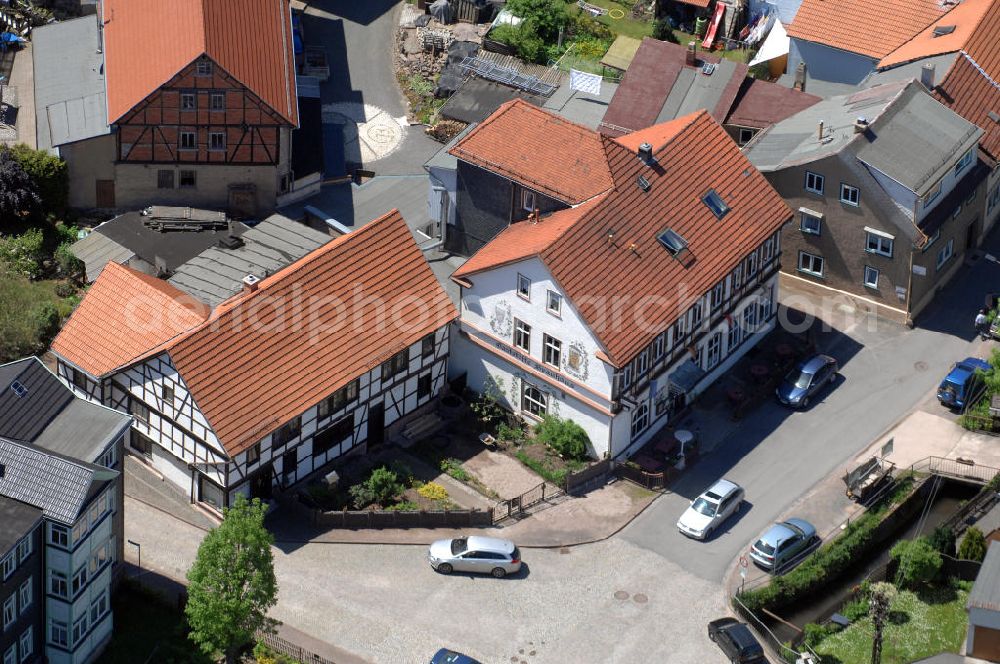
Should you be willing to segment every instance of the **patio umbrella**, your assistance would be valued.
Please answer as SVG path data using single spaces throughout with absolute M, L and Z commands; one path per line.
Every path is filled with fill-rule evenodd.
M 0 34 L 0 43 L 7 45 L 14 43 L 26 43 L 26 40 L 15 34 L 10 32 L 4 32 Z

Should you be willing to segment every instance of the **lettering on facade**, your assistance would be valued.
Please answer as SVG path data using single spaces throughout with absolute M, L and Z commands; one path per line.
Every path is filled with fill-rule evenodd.
M 495 346 L 502 351 L 522 363 L 530 367 L 536 371 L 553 379 L 573 390 L 577 389 L 576 385 L 564 376 L 537 362 L 528 356 L 509 346 L 500 342 L 494 342 Z

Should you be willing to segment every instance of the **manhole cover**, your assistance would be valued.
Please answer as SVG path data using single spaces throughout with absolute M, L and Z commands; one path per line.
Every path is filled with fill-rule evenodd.
M 648 598 L 645 594 L 641 593 L 637 593 L 633 596 L 633 600 L 637 603 L 643 604 L 648 602 Z
M 570 553 L 571 552 L 569 548 L 567 547 L 562 547 L 558 550 L 561 555 L 565 555 Z
M 928 371 L 929 367 L 928 363 L 924 361 L 916 361 L 914 365 L 915 370 L 921 372 Z
M 622 600 L 627 600 L 629 597 L 629 593 L 624 591 L 619 590 L 614 593 L 615 599 Z

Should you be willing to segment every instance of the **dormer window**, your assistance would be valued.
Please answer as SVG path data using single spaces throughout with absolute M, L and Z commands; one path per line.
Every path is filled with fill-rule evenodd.
M 213 71 L 213 65 L 212 61 L 205 59 L 198 61 L 196 65 L 196 75 L 201 76 L 208 76 L 212 75 Z
M 533 212 L 536 208 L 536 197 L 535 193 L 527 190 L 521 190 L 521 203 L 522 209 L 528 212 Z
M 718 193 L 714 189 L 710 189 L 701 199 L 704 204 L 712 211 L 716 218 L 721 220 L 729 211 L 729 207 Z

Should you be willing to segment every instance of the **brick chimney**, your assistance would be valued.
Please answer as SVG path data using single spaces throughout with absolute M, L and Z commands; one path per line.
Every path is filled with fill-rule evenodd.
M 689 66 L 697 66 L 697 41 L 690 41 L 687 46 L 687 49 L 685 59 L 685 64 Z

